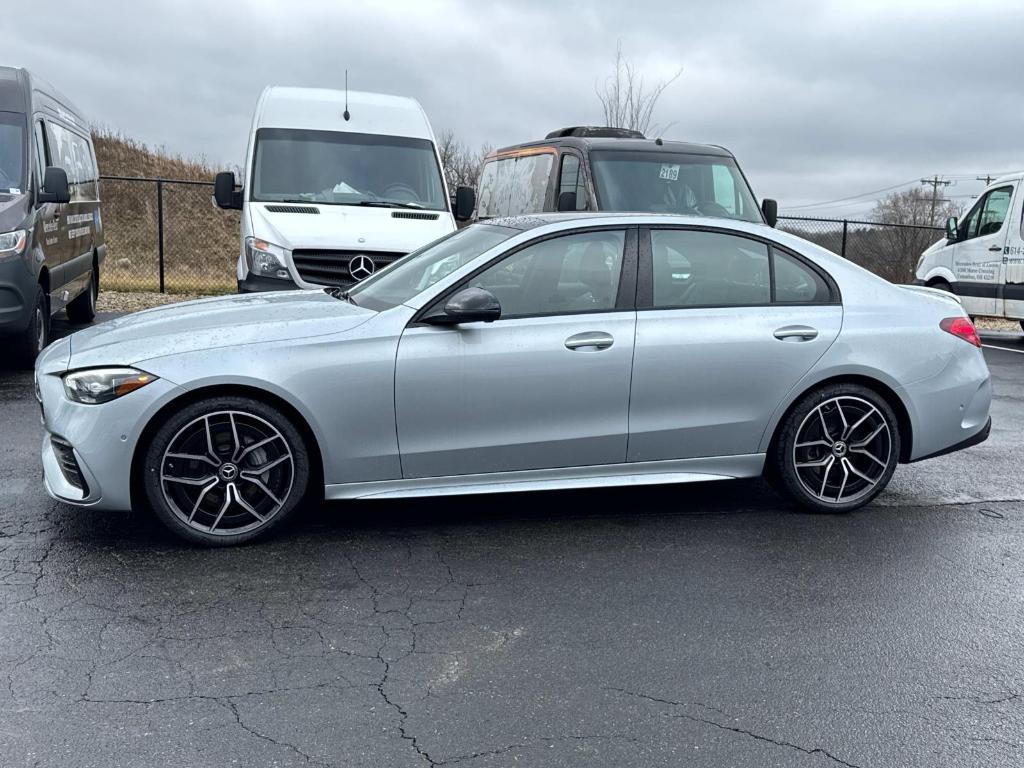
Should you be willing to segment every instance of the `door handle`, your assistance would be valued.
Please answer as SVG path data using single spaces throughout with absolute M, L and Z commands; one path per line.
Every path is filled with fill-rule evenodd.
M 999 245 L 992 245 L 987 249 L 991 252 L 1001 252 L 1003 251 L 1003 247 Z
M 793 338 L 804 341 L 809 341 L 815 339 L 818 335 L 818 331 L 808 326 L 788 326 L 777 329 L 774 333 L 775 339 L 784 340 Z
M 609 348 L 613 345 L 614 339 L 610 334 L 602 332 L 584 332 L 568 337 L 565 342 L 565 347 L 570 350 L 585 350 L 589 349 L 598 350 L 603 350 Z

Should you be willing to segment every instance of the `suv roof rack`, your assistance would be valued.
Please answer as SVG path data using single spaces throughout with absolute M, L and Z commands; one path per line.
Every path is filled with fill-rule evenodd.
M 618 138 L 641 139 L 646 138 L 642 132 L 630 129 L 596 126 L 573 126 L 553 131 L 546 135 L 546 139 L 571 137 L 590 138 Z

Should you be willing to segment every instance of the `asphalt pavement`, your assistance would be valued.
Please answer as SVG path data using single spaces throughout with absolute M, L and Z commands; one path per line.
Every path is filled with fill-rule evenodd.
M 146 516 L 80 510 L 50 501 L 40 485 L 38 412 L 27 373 L 0 370 L 0 766 L 499 766 L 1018 766 L 1024 764 L 1024 493 L 1020 479 L 1024 422 L 1024 338 L 986 335 L 996 397 L 990 441 L 963 452 L 898 469 L 890 490 L 869 508 L 846 516 L 815 516 L 792 511 L 761 482 L 350 503 L 314 509 L 267 544 L 222 551 L 196 550 L 179 544 Z

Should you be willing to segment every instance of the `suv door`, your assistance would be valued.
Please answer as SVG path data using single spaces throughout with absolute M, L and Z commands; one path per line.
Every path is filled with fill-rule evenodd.
M 763 240 L 698 228 L 657 228 L 641 234 L 637 327 L 630 406 L 628 461 L 645 461 L 758 453 L 759 443 L 775 408 L 836 339 L 843 319 L 837 289 L 821 271 L 799 257 Z
M 626 460 L 630 379 L 635 328 L 636 228 L 614 228 L 559 235 L 530 243 L 502 256 L 430 304 L 423 314 L 435 312 L 453 292 L 469 286 L 485 287 L 501 301 L 502 315 L 498 320 L 443 327 L 413 323 L 403 332 L 398 349 L 395 380 L 395 398 L 398 438 L 404 478 L 425 477 L 622 463 Z
M 1002 264 L 1008 229 L 1005 224 L 1014 190 L 1014 184 L 1008 184 L 989 191 L 978 201 L 965 218 L 960 227 L 952 258 L 952 271 L 956 278 L 955 292 L 961 297 L 966 311 L 972 315 L 996 315 L 1000 292 Z

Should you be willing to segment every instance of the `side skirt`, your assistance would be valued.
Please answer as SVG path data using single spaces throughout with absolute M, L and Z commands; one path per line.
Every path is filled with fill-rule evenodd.
M 720 457 L 711 457 L 589 466 L 391 480 L 327 485 L 325 491 L 325 500 L 371 498 L 397 498 L 564 489 L 695 482 L 755 477 L 761 475 L 765 460 L 764 453 Z

